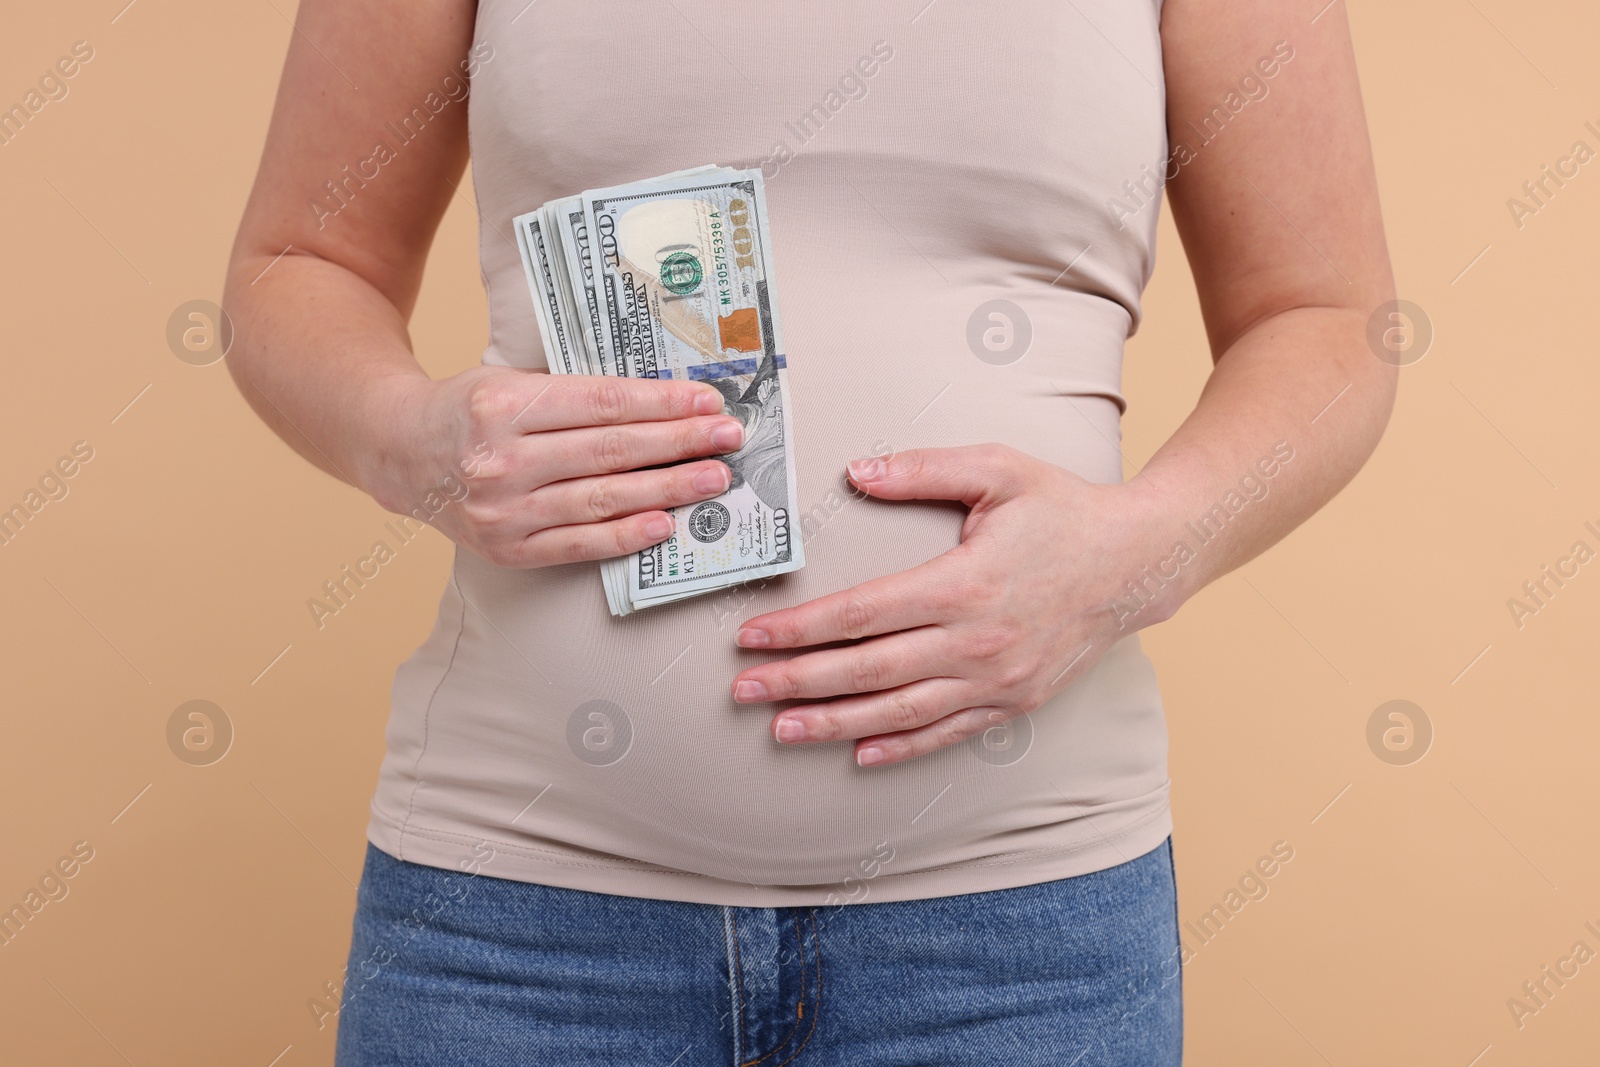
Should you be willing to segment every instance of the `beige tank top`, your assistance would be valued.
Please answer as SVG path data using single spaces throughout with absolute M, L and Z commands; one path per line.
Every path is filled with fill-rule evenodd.
M 1124 639 L 1078 681 L 1032 715 L 967 742 L 890 768 L 858 769 L 849 744 L 781 746 L 771 738 L 771 708 L 735 705 L 730 681 L 761 654 L 734 647 L 738 621 L 912 567 L 957 545 L 963 510 L 954 504 L 858 500 L 842 480 L 848 459 L 914 447 L 1003 442 L 1101 483 L 1120 481 L 1120 363 L 1153 262 L 1159 174 L 1166 147 L 1158 0 L 908 0 L 884 4 L 480 0 L 470 107 L 471 141 L 491 339 L 484 362 L 538 368 L 543 351 L 510 220 L 551 198 L 711 162 L 764 169 L 787 349 L 805 569 L 763 585 L 612 618 L 595 564 L 532 570 L 504 569 L 460 549 L 430 638 L 399 668 L 368 838 L 401 860 L 604 893 L 744 906 L 783 906 L 923 898 L 1017 886 L 1099 870 L 1147 853 L 1170 833 L 1165 727 L 1156 679 L 1135 635 Z

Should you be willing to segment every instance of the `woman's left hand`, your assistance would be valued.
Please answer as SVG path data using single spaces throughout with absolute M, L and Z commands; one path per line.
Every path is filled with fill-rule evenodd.
M 740 704 L 801 700 L 775 715 L 772 731 L 779 742 L 825 742 L 857 738 L 856 761 L 861 766 L 899 762 L 949 745 L 1038 708 L 1088 669 L 1118 639 L 1173 613 L 1179 590 L 1168 587 L 1147 603 L 1129 596 L 1125 585 L 1167 554 L 1144 494 L 1126 485 L 1100 485 L 1006 446 L 991 445 L 915 450 L 849 464 L 849 480 L 865 494 L 887 500 L 928 499 L 959 500 L 970 509 L 957 547 L 913 569 L 746 621 L 736 634 L 739 646 L 790 650 L 850 640 L 849 646 L 816 651 L 746 669 L 734 679 L 733 696 Z

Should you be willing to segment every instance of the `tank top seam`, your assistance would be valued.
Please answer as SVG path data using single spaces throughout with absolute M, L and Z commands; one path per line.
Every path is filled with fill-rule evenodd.
M 488 336 L 484 351 L 480 356 L 480 363 L 486 363 L 483 357 L 492 351 L 499 352 L 496 344 L 497 330 L 497 317 L 493 283 L 485 250 L 485 228 L 493 225 L 481 207 L 483 203 L 480 187 L 476 130 L 480 124 L 472 121 L 472 113 L 478 96 L 475 85 L 469 84 L 467 105 L 468 115 L 468 163 L 473 195 L 471 205 L 478 218 L 477 231 L 477 254 L 480 278 L 484 288 Z M 474 22 L 473 45 L 475 50 L 480 42 L 481 24 L 475 14 Z M 500 236 L 506 236 L 495 227 Z
M 420 766 L 425 756 L 429 737 L 429 723 L 435 700 L 452 670 L 462 642 L 467 605 L 466 598 L 456 581 L 454 560 L 449 583 L 461 599 L 461 612 L 450 656 L 433 689 L 424 710 L 421 740 L 417 757 L 412 768 L 413 783 L 408 802 L 406 816 L 398 827 L 397 858 L 404 860 L 405 842 L 414 812 L 417 795 L 421 785 Z
M 651 864 L 647 861 L 617 857 L 611 862 L 604 863 L 579 861 L 560 858 L 561 853 L 533 846 L 517 845 L 479 835 L 463 834 L 434 827 L 418 827 L 400 831 L 410 836 L 438 842 L 442 844 L 477 843 L 481 842 L 527 859 L 550 863 L 554 865 L 596 870 L 641 872 L 652 874 L 665 874 L 689 878 L 720 880 L 714 876 L 673 869 Z
M 488 341 L 483 354 L 494 351 L 509 363 L 504 354 L 499 353 L 494 339 L 497 335 L 497 319 L 493 280 L 487 264 L 484 228 L 493 225 L 482 212 L 478 211 L 480 221 L 477 230 L 477 241 L 480 278 L 484 288 L 487 315 Z M 471 167 L 474 209 L 482 202 L 478 185 L 478 168 Z M 469 129 L 469 167 L 471 150 Z
M 716 876 L 674 869 L 646 861 L 617 857 L 611 862 L 586 862 L 561 858 L 561 852 L 522 845 L 430 827 L 409 828 L 410 813 L 400 830 L 401 844 L 407 834 L 445 844 L 484 842 L 527 859 L 559 866 L 596 870 L 633 872 L 712 881 L 729 881 Z M 954 871 L 1003 867 L 1047 855 L 1069 854 L 1101 844 L 1108 844 L 1133 833 L 1149 823 L 1170 813 L 1170 803 L 1163 804 L 1110 834 L 1097 834 L 1095 839 L 1016 852 L 999 859 L 981 862 L 933 867 L 881 876 L 885 883 Z M 1132 800 L 1139 800 L 1169 790 L 1169 782 Z M 1081 814 L 1070 821 L 1076 825 L 1095 816 Z M 820 888 L 833 883 L 815 883 Z M 755 883 L 740 883 L 766 888 Z

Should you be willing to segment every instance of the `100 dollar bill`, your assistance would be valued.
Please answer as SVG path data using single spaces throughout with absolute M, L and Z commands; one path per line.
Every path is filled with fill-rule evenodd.
M 738 451 L 721 457 L 733 472 L 729 490 L 715 499 L 670 510 L 677 526 L 671 538 L 647 550 L 603 565 L 608 601 L 615 615 L 803 567 L 803 547 L 792 523 L 796 493 L 787 368 L 773 277 L 771 239 L 760 172 L 702 168 L 553 202 L 514 220 L 552 371 L 705 381 L 723 393 L 725 410 L 745 424 L 745 441 Z

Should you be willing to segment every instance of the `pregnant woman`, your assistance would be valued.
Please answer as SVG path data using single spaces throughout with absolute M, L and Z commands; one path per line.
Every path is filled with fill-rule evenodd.
M 398 670 L 338 1021 L 338 1063 L 723 1065 L 1178 1064 L 1181 991 L 1163 705 L 1137 633 L 1284 536 L 1346 484 L 1376 445 L 1392 405 L 1395 371 L 1368 347 L 1367 323 L 1394 294 L 1344 8 L 1275 0 L 972 0 L 787 4 L 697 0 L 302 0 L 261 167 L 236 243 L 225 300 L 237 327 L 228 365 L 255 411 L 306 458 L 400 514 L 417 509 L 459 546 L 431 635 Z M 549 375 L 510 220 L 552 198 L 709 163 L 762 168 L 770 212 L 806 566 L 794 574 L 616 618 L 607 611 L 597 564 L 667 537 L 666 509 L 723 493 L 747 427 L 709 384 Z M 1195 277 L 1215 368 L 1191 415 L 1142 469 L 1120 454 L 1121 358 L 1151 272 L 1163 185 Z M 407 331 L 436 225 L 453 200 L 477 212 L 490 337 L 479 366 L 433 381 L 414 360 Z

